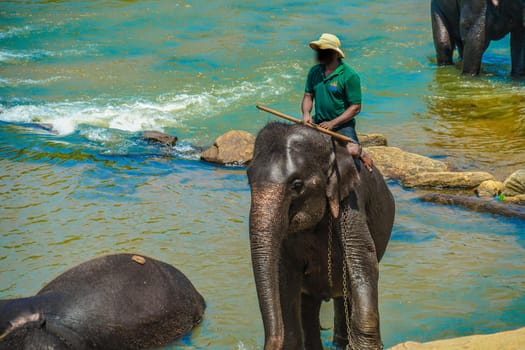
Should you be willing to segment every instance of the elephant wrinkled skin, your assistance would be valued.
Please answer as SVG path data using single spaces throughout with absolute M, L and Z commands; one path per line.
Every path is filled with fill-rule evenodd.
M 253 160 L 247 172 L 251 188 L 250 237 L 253 269 L 265 333 L 265 349 L 322 349 L 320 334 L 319 310 L 323 300 L 334 298 L 334 344 L 343 349 L 350 338 L 350 348 L 362 350 L 382 348 L 379 326 L 378 299 L 378 263 L 385 251 L 393 226 L 395 207 L 393 198 L 378 168 L 369 173 L 363 165 L 358 168 L 343 144 L 306 126 L 271 123 L 261 130 L 256 140 Z M 347 333 L 342 284 L 343 258 L 345 256 L 348 268 L 348 287 L 351 298 L 348 309 L 350 317 L 350 337 Z M 330 224 L 332 228 L 332 286 L 328 277 L 328 241 Z

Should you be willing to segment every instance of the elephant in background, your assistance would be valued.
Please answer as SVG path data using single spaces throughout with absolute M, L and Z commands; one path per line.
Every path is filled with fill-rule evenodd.
M 248 171 L 251 194 L 250 227 L 251 255 L 256 286 L 264 327 L 266 350 L 287 349 L 322 349 L 319 315 L 322 300 L 334 299 L 334 345 L 344 349 L 350 338 L 350 348 L 357 350 L 383 349 L 379 325 L 378 300 L 378 263 L 384 253 L 391 234 L 395 210 L 394 199 L 377 167 L 371 173 L 362 166 L 357 167 L 345 145 L 306 126 L 270 123 L 260 131 L 255 141 L 254 156 Z M 343 295 L 343 258 L 348 266 L 346 277 L 351 298 L 346 310 Z M 331 260 L 332 284 L 329 280 L 328 252 L 330 231 L 332 235 Z M 350 325 L 346 321 L 346 315 L 350 315 Z
M 118 254 L 96 258 L 68 270 L 49 283 L 34 296 L 26 298 L 7 300 L 0 300 L 0 350 L 22 349 L 27 350 L 47 349 L 64 350 L 82 350 L 101 349 L 108 350 L 147 349 L 164 345 L 188 332 L 201 320 L 205 307 L 204 299 L 185 276 L 173 266 L 150 258 L 128 254 Z
M 512 68 L 511 75 L 525 77 L 525 0 L 431 0 L 431 14 L 434 43 L 437 55 L 437 61 L 439 65 L 453 65 L 453 53 L 456 46 L 463 61 L 463 74 L 470 75 L 479 75 L 482 57 L 491 40 L 498 40 L 510 33 Z

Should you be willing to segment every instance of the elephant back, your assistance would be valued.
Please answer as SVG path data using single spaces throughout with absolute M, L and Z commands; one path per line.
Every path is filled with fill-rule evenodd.
M 205 307 L 204 299 L 185 275 L 173 266 L 151 258 L 130 254 L 118 254 L 100 257 L 79 265 L 65 272 L 46 285 L 36 296 L 41 296 L 46 294 L 57 295 L 56 302 L 44 305 L 44 313 L 47 321 L 59 330 L 64 327 L 80 335 L 93 348 L 116 349 L 139 349 L 162 345 L 188 332 L 201 320 Z

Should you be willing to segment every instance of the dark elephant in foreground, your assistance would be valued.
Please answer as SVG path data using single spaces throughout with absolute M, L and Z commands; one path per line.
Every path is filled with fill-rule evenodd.
M 480 71 L 482 56 L 492 40 L 498 40 L 511 33 L 510 43 L 511 47 L 512 68 L 511 75 L 525 77 L 525 0 L 431 0 L 431 12 L 433 35 L 437 56 L 438 65 L 453 65 L 453 51 L 457 47 L 463 62 L 463 74 L 478 75 Z
M 319 315 L 322 300 L 334 299 L 334 343 L 343 349 L 350 342 L 350 349 L 360 350 L 379 349 L 383 347 L 380 335 L 378 305 L 378 263 L 385 251 L 393 226 L 395 207 L 393 197 L 377 167 L 371 173 L 363 166 L 358 167 L 343 144 L 306 126 L 271 123 L 261 130 L 255 142 L 254 157 L 248 170 L 248 175 L 251 188 L 250 235 L 252 261 L 259 303 L 264 325 L 266 350 L 285 349 L 322 349 Z M 347 295 L 345 312 L 344 277 L 346 277 Z M 346 262 L 347 272 L 343 277 L 343 262 Z
M 64 350 L 119 349 L 147 349 L 164 345 L 188 332 L 201 320 L 205 307 L 204 299 L 185 276 L 178 270 L 172 266 L 151 258 L 128 254 L 116 254 L 97 258 L 76 266 L 57 277 L 32 297 L 0 301 L 0 349 L 5 350 L 21 349 L 25 350 L 48 349 Z

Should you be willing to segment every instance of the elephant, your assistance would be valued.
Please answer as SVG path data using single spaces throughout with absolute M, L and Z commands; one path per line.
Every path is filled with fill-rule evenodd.
M 0 300 L 0 349 L 5 350 L 21 349 L 25 350 L 50 349 L 62 350 L 123 349 L 147 349 L 164 345 L 185 334 L 201 321 L 205 308 L 205 302 L 203 298 L 184 274 L 169 264 L 147 257 L 130 254 L 116 254 L 95 258 L 68 270 L 51 281 L 34 296 L 20 299 Z
M 264 328 L 264 350 L 285 349 L 322 349 L 319 314 L 322 300 L 334 299 L 334 332 L 333 343 L 339 348 L 366 350 L 383 348 L 379 327 L 378 294 L 379 262 L 384 253 L 391 234 L 395 213 L 394 199 L 380 171 L 375 166 L 371 172 L 352 158 L 344 143 L 302 124 L 285 124 L 278 122 L 267 124 L 257 135 L 254 147 L 254 156 L 247 171 L 251 194 L 249 230 L 252 264 L 256 287 Z M 343 276 L 344 262 L 348 268 Z
M 480 74 L 482 55 L 489 45 L 491 40 L 499 40 L 511 32 L 510 40 L 512 65 L 511 75 L 518 77 L 525 77 L 525 0 L 431 0 L 431 15 L 433 34 L 433 38 L 437 56 L 438 65 L 453 65 L 453 53 L 456 46 L 463 63 L 462 74 L 474 76 Z

